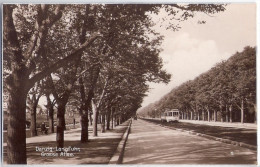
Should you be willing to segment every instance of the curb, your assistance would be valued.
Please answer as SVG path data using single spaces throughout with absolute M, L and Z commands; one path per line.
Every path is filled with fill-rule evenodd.
M 175 127 L 170 127 L 159 124 L 160 125 L 158 126 L 160 126 L 171 129 L 176 130 L 181 132 L 185 132 L 191 134 L 191 135 L 195 135 L 203 137 L 211 140 L 215 140 L 220 142 L 233 145 L 242 147 L 257 151 L 257 146 L 252 145 L 241 142 L 234 141 L 227 139 L 216 137 L 209 135 L 204 134 L 195 132 L 191 130 L 192 131 L 182 129 L 174 128 Z M 158 125 L 158 124 L 154 123 L 154 124 Z
M 127 139 L 128 139 L 128 136 L 130 132 L 132 121 L 133 120 L 130 120 L 127 128 L 123 135 L 122 139 L 121 140 L 119 143 L 115 153 L 114 154 L 110 160 L 108 164 L 122 164 L 122 163 L 124 152 L 125 147 Z

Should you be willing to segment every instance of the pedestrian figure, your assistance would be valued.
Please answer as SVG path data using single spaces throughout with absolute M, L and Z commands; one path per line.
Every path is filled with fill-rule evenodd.
M 73 118 L 73 122 L 74 128 L 75 130 L 75 125 L 76 123 L 75 118 Z
M 42 134 L 47 134 L 48 131 L 44 122 L 41 124 L 41 130 Z

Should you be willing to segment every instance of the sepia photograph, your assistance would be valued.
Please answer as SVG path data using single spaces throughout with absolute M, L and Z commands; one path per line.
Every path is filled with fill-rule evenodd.
M 257 7 L 260 3 L 254 2 L 205 3 L 199 2 L 144 3 L 34 3 L 2 3 L 2 74 L 1 165 L 126 165 L 218 165 L 244 165 L 257 166 L 257 87 L 257 65 L 256 61 L 257 49 Z

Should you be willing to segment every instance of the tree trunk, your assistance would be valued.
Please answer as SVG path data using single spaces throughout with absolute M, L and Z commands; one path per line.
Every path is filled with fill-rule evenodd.
M 49 133 L 54 133 L 54 110 L 52 107 L 49 111 Z
M 241 123 L 244 123 L 244 100 L 242 98 L 241 103 L 241 108 L 240 106 L 241 114 Z
M 118 126 L 119 124 L 119 119 L 117 114 L 115 117 L 115 126 Z
M 226 113 L 225 111 L 226 118 L 225 122 L 228 122 L 229 118 L 227 117 L 229 117 L 228 110 L 228 105 L 226 105 Z
M 81 116 L 81 142 L 84 143 L 88 141 L 88 116 L 89 116 L 88 112 L 89 106 L 87 106 L 88 104 L 88 100 L 90 99 L 86 100 L 86 97 L 84 87 L 83 80 L 81 76 L 79 79 L 80 92 L 81 98 L 81 104 L 79 112 Z M 92 98 L 92 93 L 91 96 L 89 94 L 89 98 Z
M 121 116 L 118 116 L 118 124 L 116 125 L 120 125 L 121 123 Z
M 93 101 L 92 99 L 91 104 L 92 104 L 93 118 L 93 136 L 97 136 L 98 135 L 97 130 L 98 115 L 98 112 L 96 106 Z
M 223 110 L 222 105 L 219 106 L 220 110 L 221 122 L 223 122 L 224 118 Z
M 89 115 L 90 125 L 94 125 L 93 124 L 92 114 L 90 112 Z
M 49 133 L 54 133 L 54 111 L 53 106 L 50 106 L 49 110 L 48 108 L 49 114 L 48 112 L 49 118 Z
M 37 105 L 33 104 L 32 110 L 31 113 L 31 128 L 30 126 L 31 132 L 31 136 L 37 136 L 37 132 L 36 121 L 36 117 Z
M 254 108 L 255 112 L 254 122 L 257 123 L 257 106 L 258 105 L 254 104 Z
M 81 142 L 84 143 L 88 141 L 88 114 L 83 114 L 81 117 Z
M 117 122 L 118 118 L 117 115 L 115 115 L 114 122 L 114 126 L 115 128 L 118 124 Z
M 4 29 L 3 33 L 3 37 L 7 42 L 3 44 L 8 46 L 7 47 L 11 48 L 8 57 L 12 60 L 11 67 L 12 74 L 6 78 L 6 83 L 9 95 L 8 106 L 8 114 L 7 145 L 7 164 L 27 164 L 26 155 L 26 101 L 28 90 L 26 90 L 26 84 L 29 78 L 26 67 L 24 63 L 24 57 L 23 57 L 14 23 L 12 16 L 14 7 L 10 5 L 3 5 L 3 29 Z
M 112 111 L 111 116 L 111 127 L 113 130 L 114 126 L 114 110 L 112 109 L 111 113 Z
M 46 112 L 46 120 L 48 123 L 49 119 L 49 115 L 47 110 Z
M 104 113 L 102 114 L 101 115 L 101 133 L 105 133 L 105 113 Z M 104 112 L 104 111 L 103 110 L 103 112 Z
M 208 111 L 208 121 L 210 121 L 210 111 L 208 109 L 207 113 Z
M 110 108 L 107 114 L 107 119 L 106 123 L 107 121 L 107 125 L 106 129 L 109 130 L 110 130 L 110 118 L 111 114 L 111 110 Z
M 46 95 L 47 101 L 47 106 L 46 106 L 48 110 L 49 120 L 49 133 L 54 133 L 54 107 L 53 109 L 54 105 L 52 103 L 50 98 L 49 95 Z
M 9 115 L 8 119 L 7 140 L 7 159 L 8 157 L 7 163 L 10 164 L 25 164 L 27 163 L 26 148 L 26 128 L 25 124 L 26 120 L 26 99 L 27 93 L 24 89 L 24 85 L 19 86 L 21 87 L 17 87 L 13 86 L 9 91 L 9 98 L 8 109 Z M 20 83 L 22 83 L 21 80 Z
M 56 91 L 51 75 L 49 75 L 48 80 L 49 78 L 48 82 L 51 84 L 50 87 L 52 89 L 52 93 L 57 102 L 58 107 L 57 114 L 56 140 L 56 143 L 58 148 L 62 148 L 64 145 L 64 130 L 66 130 L 65 117 L 65 111 L 67 102 L 68 102 L 71 91 L 76 80 L 76 70 L 78 65 L 78 61 L 77 61 L 75 66 L 71 67 L 73 68 L 73 78 L 71 78 L 67 84 L 67 87 L 65 87 L 65 90 L 60 97 Z
M 218 121 L 217 120 L 217 113 L 215 109 L 214 111 L 214 122 Z
M 27 164 L 26 147 L 26 102 L 27 94 L 29 90 L 29 77 L 28 70 L 25 63 L 26 62 L 22 53 L 18 39 L 18 36 L 14 25 L 14 21 L 12 16 L 14 7 L 10 5 L 3 5 L 3 27 L 4 29 L 3 34 L 3 38 L 8 42 L 4 44 L 11 48 L 8 56 L 11 62 L 11 74 L 5 79 L 9 95 L 8 106 L 8 111 L 9 117 L 8 115 L 7 144 L 7 164 Z
M 233 121 L 233 116 L 232 111 L 233 113 L 232 108 L 232 103 L 229 107 L 229 111 L 230 117 L 229 116 L 230 120 L 231 124 Z
M 91 83 L 91 84 L 86 101 L 85 102 L 85 108 L 87 109 L 92 108 L 94 120 L 93 121 L 93 136 L 97 136 L 97 129 L 98 113 L 98 107 L 94 102 L 92 98 L 94 97 L 94 90 L 97 83 L 97 82 L 99 75 L 100 70 L 100 66 L 96 66 L 93 70 L 92 73 L 91 78 L 92 76 Z M 91 122 L 92 124 L 92 118 L 90 118 Z
M 7 139 L 7 164 L 27 164 L 26 155 L 26 125 L 25 127 L 26 119 L 26 99 L 27 91 L 25 91 L 25 82 L 27 82 L 28 76 L 23 74 L 27 72 L 24 64 L 22 63 L 23 59 L 22 52 L 19 43 L 12 16 L 13 12 L 13 7 L 10 5 L 3 5 L 3 20 L 4 25 L 3 38 L 7 40 L 9 44 L 4 43 L 13 50 L 8 57 L 12 58 L 15 62 L 12 62 L 12 72 L 11 76 L 7 77 L 6 82 L 8 90 L 9 95 L 8 106 L 8 116 Z
M 64 138 L 65 122 L 65 106 L 64 104 L 60 104 L 59 106 L 58 104 L 57 119 L 57 132 L 56 137 L 57 147 L 60 148 L 64 147 Z
M 120 120 L 120 124 L 122 124 L 125 120 L 125 115 L 121 115 Z

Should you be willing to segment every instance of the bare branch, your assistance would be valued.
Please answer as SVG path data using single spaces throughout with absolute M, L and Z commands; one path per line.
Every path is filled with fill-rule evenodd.
M 50 81 L 48 82 L 52 85 L 50 85 L 52 92 L 53 95 L 56 100 L 56 102 L 59 98 L 57 91 L 56 91 L 54 83 L 52 78 L 50 74 L 47 78 L 47 81 Z
M 99 108 L 104 96 L 105 92 L 106 92 L 106 88 L 108 84 L 108 76 L 105 81 L 105 83 L 103 88 L 102 93 L 98 102 L 97 107 L 98 108 Z
M 40 72 L 36 74 L 31 78 L 29 80 L 30 84 L 28 85 L 32 85 L 36 82 L 42 79 L 56 70 L 67 65 L 68 63 L 69 62 L 78 57 L 81 56 L 81 53 L 95 41 L 100 35 L 98 33 L 94 33 L 92 37 L 72 53 L 66 57 L 60 60 L 59 60 L 55 63 L 49 67 L 47 67 Z

